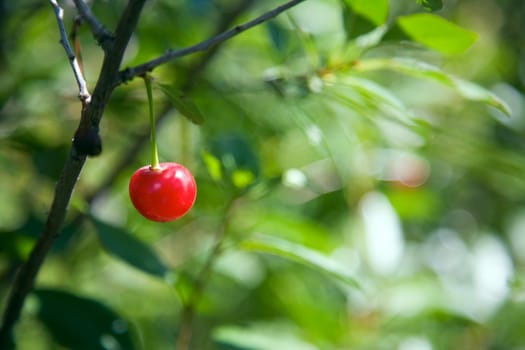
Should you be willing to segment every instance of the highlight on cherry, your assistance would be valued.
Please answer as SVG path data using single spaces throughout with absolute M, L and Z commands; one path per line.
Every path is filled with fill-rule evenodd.
M 150 220 L 158 222 L 166 222 L 175 220 L 183 216 L 190 211 L 196 199 L 197 192 L 197 188 L 195 180 L 192 174 L 187 168 L 180 164 L 172 162 L 159 162 L 156 137 L 151 80 L 149 75 L 143 76 L 145 82 L 148 99 L 151 134 L 151 164 L 142 167 L 135 171 L 130 180 L 129 187 L 129 193 L 132 204 L 141 215 Z

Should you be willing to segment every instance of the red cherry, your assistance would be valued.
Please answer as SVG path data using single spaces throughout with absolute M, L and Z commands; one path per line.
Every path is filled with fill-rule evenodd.
M 194 178 L 189 170 L 180 164 L 174 163 L 160 163 L 158 169 L 147 166 L 142 167 L 135 172 L 130 179 L 129 188 L 129 192 L 131 200 L 136 209 L 145 217 L 153 221 L 162 222 L 172 221 L 184 215 L 190 210 L 194 203 L 196 198 L 196 184 Z

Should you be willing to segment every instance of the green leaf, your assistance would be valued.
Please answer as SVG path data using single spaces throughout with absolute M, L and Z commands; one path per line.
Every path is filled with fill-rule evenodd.
M 203 124 L 204 120 L 203 116 L 196 105 L 186 96 L 182 92 L 175 89 L 171 86 L 165 84 L 155 83 L 160 89 L 170 100 L 177 109 L 183 115 L 194 124 L 199 125 Z
M 442 9 L 443 5 L 442 0 L 417 0 L 417 4 L 418 3 L 424 7 L 426 9 L 430 11 L 437 11 L 441 9 Z
M 245 188 L 254 183 L 256 179 L 254 173 L 249 170 L 245 169 L 236 169 L 232 174 L 232 183 L 233 183 L 235 187 L 240 189 Z
M 374 1 L 366 0 L 344 0 L 344 2 L 352 8 L 354 12 L 361 15 L 365 17 L 377 26 L 385 23 L 388 15 L 389 5 L 388 0 L 372 0 Z
M 350 76 L 343 79 L 344 84 L 353 88 L 361 94 L 375 99 L 377 104 L 384 103 L 394 106 L 397 108 L 405 108 L 402 102 L 395 96 L 386 89 L 380 85 L 371 80 Z
M 213 155 L 210 152 L 204 151 L 202 153 L 203 160 L 205 165 L 213 180 L 218 181 L 219 181 L 223 178 L 221 163 L 219 159 L 218 159 Z
M 376 26 L 372 21 L 363 15 L 357 12 L 348 4 L 344 3 L 342 11 L 342 16 L 345 33 L 348 40 L 353 39 L 368 33 L 374 30 Z
M 100 240 L 103 246 L 110 254 L 147 273 L 158 276 L 163 278 L 168 270 L 164 264 L 152 249 L 146 244 L 138 239 L 122 228 L 107 224 L 92 217 L 94 223 Z
M 354 287 L 360 286 L 355 279 L 339 264 L 335 261 L 324 255 L 314 250 L 298 244 L 287 241 L 277 237 L 259 234 L 241 242 L 241 248 L 245 250 L 273 254 L 296 262 L 310 267 L 336 278 Z
M 348 76 L 342 79 L 342 84 L 353 89 L 366 99 L 366 101 L 385 113 L 381 113 L 387 116 L 391 116 L 406 125 L 414 125 L 413 117 L 408 109 L 404 106 L 403 102 L 394 95 L 388 90 L 371 80 L 350 76 Z
M 502 100 L 494 94 L 483 87 L 479 85 L 472 82 L 452 77 L 453 87 L 464 97 L 470 100 L 483 102 L 486 104 L 496 108 L 503 112 L 505 115 L 510 116 L 512 113 L 509 106 Z
M 268 34 L 272 43 L 276 50 L 281 53 L 285 53 L 289 45 L 290 39 L 290 35 L 288 30 L 282 26 L 279 22 L 275 21 L 270 21 L 266 23 L 266 27 L 268 31 Z
M 414 40 L 428 47 L 447 55 L 461 54 L 471 46 L 477 40 L 477 34 L 471 31 L 462 28 L 455 24 L 435 15 L 426 13 L 412 14 L 414 15 L 403 16 L 398 18 L 398 23 L 402 30 Z
M 344 106 L 351 108 L 353 112 L 369 120 L 374 121 L 379 119 L 384 120 L 398 124 L 422 136 L 429 130 L 418 124 L 418 116 L 410 109 L 405 106 L 403 102 L 388 89 L 371 80 L 356 76 L 355 71 L 340 72 L 336 77 L 337 83 L 327 86 L 325 92 L 337 102 Z
M 408 191 L 402 188 L 393 186 L 385 192 L 394 209 L 401 219 L 408 220 L 426 220 L 436 216 L 441 204 L 441 197 L 437 194 L 424 186 Z
M 69 349 L 84 350 L 127 349 L 131 350 L 135 348 L 133 344 L 127 323 L 113 310 L 95 300 L 82 297 L 64 291 L 48 289 L 38 289 L 34 293 L 39 303 L 37 315 L 58 344 Z
M 481 102 L 490 106 L 496 108 L 509 117 L 512 113 L 509 106 L 502 100 L 494 94 L 485 88 L 477 84 L 458 78 L 446 73 L 437 67 L 420 61 L 409 59 L 390 58 L 384 59 L 374 59 L 362 60 L 354 65 L 354 69 L 361 71 L 370 71 L 386 69 L 420 78 L 429 79 L 439 82 L 452 88 L 463 97 L 469 100 L 474 101 Z

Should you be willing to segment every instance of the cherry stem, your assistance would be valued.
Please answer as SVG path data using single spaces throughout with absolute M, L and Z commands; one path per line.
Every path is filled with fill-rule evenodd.
M 152 86 L 151 82 L 152 78 L 149 74 L 144 74 L 143 77 L 145 84 L 147 93 L 149 109 L 150 124 L 151 134 L 151 151 L 152 149 L 151 158 L 151 169 L 155 170 L 160 169 L 159 162 L 156 134 L 155 119 L 153 105 L 153 101 Z

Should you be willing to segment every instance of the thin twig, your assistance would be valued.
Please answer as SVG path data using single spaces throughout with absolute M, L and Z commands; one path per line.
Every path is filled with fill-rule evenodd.
M 248 11 L 254 4 L 257 0 L 240 0 L 236 6 L 224 11 L 215 29 L 213 36 L 216 36 L 230 28 L 242 14 Z M 203 72 L 205 68 L 213 59 L 215 57 L 221 46 L 219 45 L 213 46 L 202 55 L 200 60 L 198 60 L 187 70 L 187 74 L 190 78 L 182 86 L 181 90 L 184 91 L 190 90 L 197 81 L 197 72 Z
M 83 63 L 81 46 L 79 37 L 78 36 L 79 29 L 82 25 L 83 19 L 81 16 L 77 16 L 74 21 L 72 29 L 70 33 L 70 39 L 73 43 L 75 54 L 77 58 L 82 74 L 85 75 L 85 73 Z
M 91 96 L 87 88 L 87 84 L 85 80 L 80 66 L 72 48 L 69 42 L 64 23 L 63 18 L 64 11 L 58 4 L 56 0 L 49 0 L 54 10 L 58 25 L 60 34 L 60 42 L 64 48 L 68 57 L 71 66 L 73 70 L 74 75 L 78 85 L 79 91 L 79 97 L 83 104 L 89 104 L 91 100 Z
M 206 51 L 211 47 L 223 42 L 247 30 L 271 19 L 306 0 L 293 0 L 273 9 L 250 21 L 235 27 L 220 34 L 196 44 L 182 49 L 176 50 L 170 49 L 165 54 L 145 63 L 132 67 L 128 68 L 121 72 L 120 77 L 120 83 L 123 83 L 143 74 L 151 71 L 160 65 L 177 58 L 199 52 Z
M 74 3 L 80 15 L 86 22 L 89 26 L 94 36 L 97 41 L 105 51 L 108 49 L 110 43 L 113 38 L 113 34 L 108 30 L 107 30 L 93 13 L 90 8 L 85 2 L 84 0 L 73 0 Z

